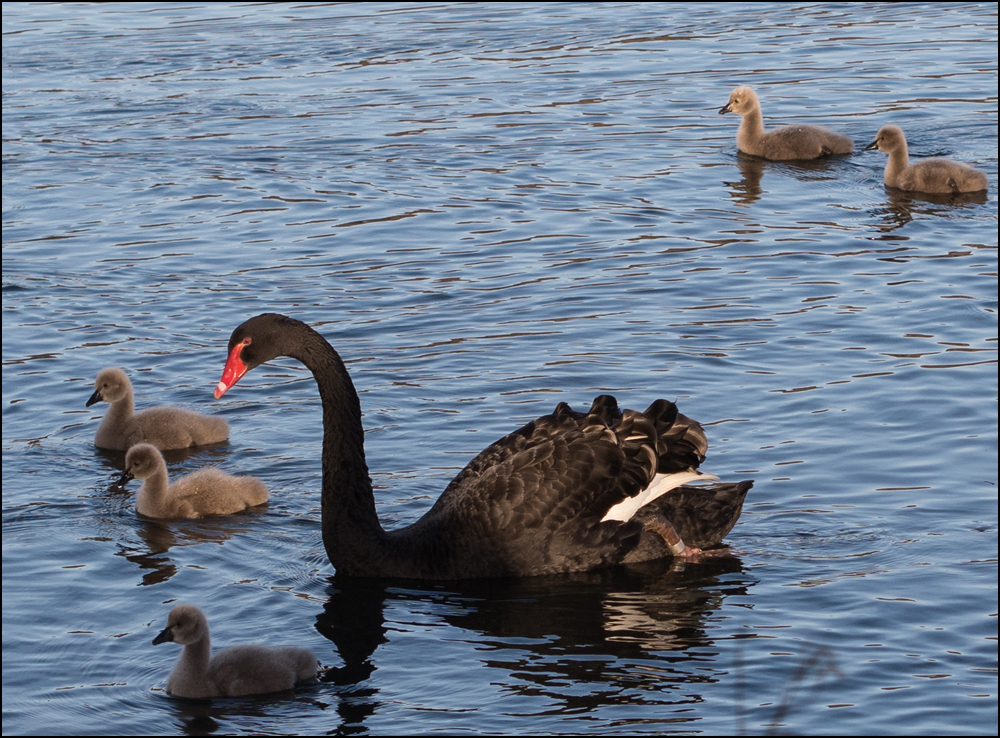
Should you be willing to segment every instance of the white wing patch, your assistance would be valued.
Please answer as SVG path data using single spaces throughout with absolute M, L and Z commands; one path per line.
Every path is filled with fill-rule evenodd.
M 624 522 L 629 520 L 644 506 L 675 488 L 694 481 L 718 481 L 719 478 L 711 474 L 694 471 L 688 471 L 669 474 L 656 474 L 650 484 L 634 497 L 628 498 L 610 508 L 600 522 L 612 520 Z

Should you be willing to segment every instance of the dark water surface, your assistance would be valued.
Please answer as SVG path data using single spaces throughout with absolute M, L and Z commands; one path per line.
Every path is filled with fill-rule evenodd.
M 996 733 L 997 719 L 997 5 L 448 5 L 3 4 L 3 733 L 752 733 Z M 756 479 L 728 558 L 524 581 L 448 583 L 346 581 L 335 577 L 319 539 L 320 409 L 314 381 L 290 359 L 259 368 L 219 402 L 212 400 L 232 328 L 259 311 L 287 312 L 318 327 L 344 356 L 360 393 L 379 512 L 387 528 L 415 521 L 474 453 L 562 400 L 580 409 L 607 391 L 632 408 L 666 396 L 705 425 L 711 445 L 705 468 L 728 480 Z M 265 478 L 272 502 L 259 513 L 176 524 L 138 520 L 132 492 L 113 488 L 123 460 L 91 446 L 104 405 L 85 408 L 96 372 L 109 364 L 129 370 L 140 406 L 173 403 L 226 416 L 233 429 L 229 445 L 167 456 L 172 475 L 210 465 Z M 331 670 L 323 683 L 280 698 L 183 702 L 163 692 L 177 647 L 150 645 L 174 601 L 194 601 L 208 612 L 216 645 L 259 640 L 310 646 Z M 716 114 L 737 84 L 756 86 L 767 123 L 820 122 L 854 137 L 855 156 L 804 165 L 765 163 L 736 155 L 737 117 Z M 860 151 L 887 122 L 906 130 L 912 156 L 946 155 L 986 170 L 990 193 L 957 201 L 887 193 L 881 182 L 884 154 Z

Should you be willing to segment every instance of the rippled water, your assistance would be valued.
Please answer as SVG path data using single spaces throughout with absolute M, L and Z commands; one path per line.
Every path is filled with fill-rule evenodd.
M 8 733 L 582 733 L 745 732 L 993 734 L 997 719 L 997 5 L 444 5 L 3 5 L 3 732 Z M 289 359 L 258 369 L 220 402 L 212 401 L 232 328 L 261 311 L 283 311 L 317 326 L 343 354 L 360 392 L 379 513 L 388 528 L 416 520 L 472 454 L 563 399 L 579 409 L 606 391 L 634 408 L 662 395 L 705 424 L 711 444 L 706 468 L 726 479 L 756 479 L 728 558 L 555 578 L 479 583 L 361 582 L 335 578 L 319 539 L 320 418 L 315 383 Z M 91 446 L 103 405 L 85 408 L 97 370 L 111 364 L 129 369 L 140 406 L 169 402 L 225 415 L 234 430 L 228 446 L 167 456 L 172 475 L 211 464 L 265 478 L 273 499 L 260 513 L 176 524 L 138 520 L 132 495 L 113 488 L 123 460 Z M 176 648 L 149 644 L 178 599 L 205 607 L 217 645 L 264 639 L 310 646 L 331 669 L 322 683 L 288 697 L 191 703 L 164 696 Z M 768 125 L 808 120 L 853 136 L 855 156 L 805 165 L 764 163 L 736 155 L 737 117 L 716 114 L 736 84 L 756 86 Z M 989 195 L 956 200 L 892 194 L 881 185 L 883 154 L 859 151 L 888 122 L 905 128 L 913 156 L 943 155 L 978 165 L 989 176 Z

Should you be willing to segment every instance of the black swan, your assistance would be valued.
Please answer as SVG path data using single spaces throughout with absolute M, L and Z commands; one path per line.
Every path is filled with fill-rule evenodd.
M 135 478 L 144 480 L 137 497 L 136 508 L 138 513 L 147 517 L 162 519 L 198 518 L 208 515 L 227 515 L 268 502 L 268 489 L 261 479 L 247 475 L 229 475 L 216 468 L 199 469 L 170 483 L 165 462 L 159 450 L 151 444 L 136 444 L 126 453 L 125 470 L 118 482 L 120 486 Z
M 199 608 L 190 604 L 178 604 L 169 613 L 166 626 L 152 641 L 153 645 L 168 642 L 183 644 L 184 648 L 168 680 L 167 693 L 175 697 L 192 698 L 232 697 L 292 690 L 297 684 L 316 679 L 318 671 L 318 659 L 309 649 L 294 646 L 272 647 L 260 645 L 243 645 L 226 648 L 212 657 L 207 619 Z
M 321 335 L 303 322 L 278 314 L 262 314 L 241 324 L 230 337 L 228 360 L 214 396 L 221 397 L 249 370 L 280 355 L 295 358 L 311 370 L 318 385 L 323 410 L 322 495 L 322 529 L 325 548 L 338 573 L 357 576 L 450 579 L 538 575 L 578 571 L 669 556 L 698 554 L 690 545 L 716 546 L 735 524 L 751 482 L 700 487 L 679 486 L 698 479 L 716 479 L 697 471 L 708 445 L 700 424 L 680 414 L 672 401 L 656 400 L 644 412 L 620 411 L 613 396 L 599 396 L 586 414 L 559 403 L 553 413 L 531 422 L 487 447 L 455 477 L 429 511 L 413 525 L 385 532 L 378 521 L 364 450 L 364 435 L 359 398 L 340 356 Z M 683 504 L 678 512 L 671 498 Z
M 189 410 L 173 407 L 154 407 L 133 414 L 133 390 L 127 375 L 122 369 L 109 367 L 100 371 L 95 381 L 95 390 L 87 402 L 87 408 L 102 400 L 111 404 L 95 435 L 95 446 L 106 449 L 124 451 L 139 443 L 149 443 L 162 450 L 179 449 L 216 443 L 227 440 L 229 435 L 228 423 L 221 417 L 206 416 Z
M 987 179 L 984 173 L 968 165 L 943 158 L 927 158 L 910 165 L 906 140 L 903 132 L 898 126 L 888 125 L 880 129 L 875 140 L 865 147 L 865 151 L 876 149 L 889 154 L 884 173 L 884 182 L 886 186 L 902 190 L 936 194 L 948 194 L 987 190 Z
M 765 132 L 759 101 L 751 87 L 738 87 L 732 91 L 727 104 L 719 110 L 719 114 L 734 113 L 741 115 L 742 119 L 737 136 L 738 149 L 745 153 L 771 160 L 807 160 L 833 155 L 844 155 L 853 153 L 853 143 L 850 138 L 819 126 L 798 124 L 783 127 Z

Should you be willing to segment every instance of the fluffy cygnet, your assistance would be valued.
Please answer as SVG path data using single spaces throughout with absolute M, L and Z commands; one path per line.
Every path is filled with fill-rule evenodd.
M 290 646 L 272 647 L 260 645 L 245 645 L 226 648 L 212 657 L 207 619 L 199 608 L 190 604 L 178 604 L 169 613 L 166 626 L 152 641 L 153 645 L 171 641 L 185 646 L 168 680 L 167 691 L 171 696 L 189 698 L 233 697 L 290 690 L 300 683 L 316 679 L 319 661 L 310 649 Z
M 150 443 L 162 450 L 177 449 L 210 444 L 225 441 L 229 436 L 228 422 L 223 418 L 208 416 L 184 409 L 171 407 L 156 407 L 134 413 L 132 384 L 123 370 L 116 368 L 105 368 L 98 375 L 95 382 L 95 390 L 86 404 L 87 408 L 100 401 L 112 403 L 97 431 L 94 443 L 99 448 L 124 451 L 137 443 Z
M 138 494 L 136 508 L 138 513 L 151 518 L 174 519 L 231 514 L 268 501 L 268 489 L 260 479 L 252 476 L 232 476 L 214 468 L 200 469 L 169 484 L 166 466 L 160 451 L 150 444 L 137 444 L 127 452 L 124 472 L 118 484 L 123 485 L 133 478 L 144 480 Z
M 877 149 L 889 154 L 884 173 L 884 185 L 902 190 L 929 193 L 948 193 L 977 192 L 987 189 L 987 179 L 984 173 L 965 164 L 942 158 L 927 158 L 910 165 L 906 140 L 903 132 L 898 126 L 886 125 L 879 130 L 876 138 L 865 150 Z
M 819 126 L 809 125 L 792 125 L 765 132 L 758 98 L 752 88 L 739 86 L 730 94 L 728 103 L 720 109 L 719 114 L 732 112 L 743 116 L 737 136 L 738 148 L 745 153 L 771 160 L 806 160 L 832 155 L 852 154 L 854 145 L 850 138 Z

